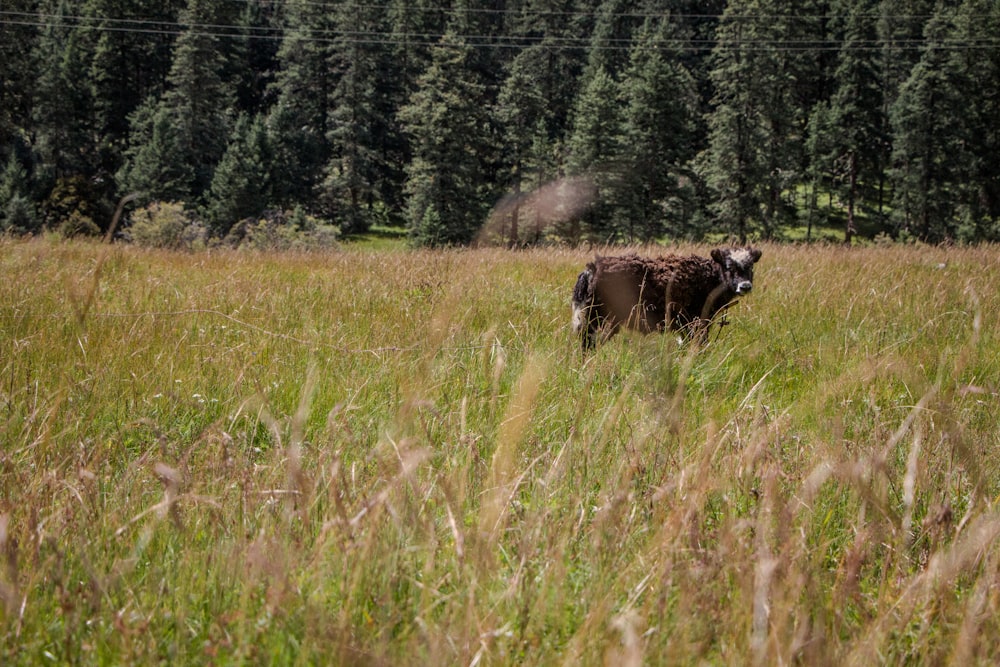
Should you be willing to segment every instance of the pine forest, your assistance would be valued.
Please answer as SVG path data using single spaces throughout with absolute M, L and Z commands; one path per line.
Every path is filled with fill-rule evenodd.
M 414 245 L 624 243 L 678 240 L 882 240 L 971 243 L 1000 240 L 1000 3 L 988 0 L 368 0 L 4 0 L 0 10 L 0 232 L 12 234 L 108 235 L 158 245 L 237 242 L 256 234 L 299 234 L 315 243 L 386 228 L 403 230 Z M 120 225 L 112 229 L 116 208 L 125 201 Z

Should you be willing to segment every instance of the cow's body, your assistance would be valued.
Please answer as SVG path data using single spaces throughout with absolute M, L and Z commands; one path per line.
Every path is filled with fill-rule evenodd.
M 704 339 L 709 325 L 717 313 L 752 288 L 753 265 L 761 255 L 760 250 L 745 248 L 713 249 L 711 259 L 695 255 L 679 256 L 644 257 L 634 254 L 597 258 L 579 274 L 572 299 L 574 331 L 581 336 L 584 350 L 591 348 L 601 339 L 607 339 L 623 326 L 646 333 L 659 332 L 669 329 L 684 331 Z

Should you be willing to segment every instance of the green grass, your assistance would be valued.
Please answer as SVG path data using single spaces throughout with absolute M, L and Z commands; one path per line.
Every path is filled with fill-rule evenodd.
M 349 249 L 355 249 L 369 251 L 389 251 L 406 250 L 408 243 L 408 238 L 406 229 L 394 227 L 374 225 L 366 233 L 352 235 L 345 240 L 345 247 Z
M 701 351 L 667 336 L 619 335 L 585 359 L 568 328 L 568 300 L 576 273 L 591 252 L 564 250 L 345 251 L 319 254 L 177 253 L 50 241 L 0 242 L 0 554 L 0 659 L 6 664 L 70 663 L 601 664 L 678 663 L 989 664 L 997 662 L 1000 462 L 998 458 L 1000 265 L 997 248 L 878 247 L 861 249 L 765 246 L 752 294 L 731 310 L 727 325 Z

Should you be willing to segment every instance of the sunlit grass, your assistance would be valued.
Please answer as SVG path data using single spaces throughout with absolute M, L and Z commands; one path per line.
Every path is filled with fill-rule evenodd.
M 320 254 L 171 253 L 77 243 L 1 241 L 0 301 L 0 553 L 0 628 L 4 663 L 250 662 L 471 664 L 808 663 L 993 663 L 997 658 L 998 518 L 998 254 L 996 249 L 765 247 L 752 294 L 731 310 L 727 325 L 701 351 L 667 336 L 620 335 L 585 359 L 569 330 L 569 296 L 577 271 L 593 253 L 573 250 L 372 251 L 361 248 Z

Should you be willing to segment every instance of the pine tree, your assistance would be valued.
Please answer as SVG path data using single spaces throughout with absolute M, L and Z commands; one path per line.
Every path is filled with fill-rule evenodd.
M 903 231 L 929 241 L 940 241 L 955 236 L 956 186 L 966 178 L 969 156 L 961 132 L 962 120 L 968 107 L 968 100 L 964 99 L 948 66 L 950 55 L 945 44 L 952 26 L 953 10 L 940 7 L 926 27 L 926 41 L 921 58 L 900 90 L 899 95 L 891 110 L 893 133 L 893 157 L 894 210 L 897 221 Z M 939 119 L 949 119 L 945 124 Z
M 791 184 L 804 177 L 800 170 L 802 145 L 798 140 L 805 132 L 807 113 L 800 105 L 797 92 L 793 85 L 802 68 L 803 52 L 793 50 L 794 12 L 786 1 L 739 0 L 730 3 L 719 25 L 711 75 L 715 88 L 714 109 L 709 118 L 709 149 L 699 164 L 701 172 L 714 193 L 713 211 L 724 230 L 744 241 L 751 231 L 770 238 L 793 215 L 783 193 Z
M 377 195 L 377 184 L 383 174 L 382 167 L 386 160 L 380 138 L 384 133 L 393 131 L 390 120 L 383 115 L 384 107 L 380 105 L 379 90 L 383 83 L 383 73 L 390 64 L 385 47 L 357 33 L 377 34 L 386 28 L 381 8 L 348 2 L 339 7 L 336 13 L 339 36 L 334 42 L 330 58 L 335 80 L 329 103 L 331 123 L 327 136 L 332 154 L 324 170 L 325 178 L 321 186 L 324 213 L 347 233 L 366 231 L 371 226 Z
M 277 57 L 280 65 L 274 83 L 275 105 L 270 109 L 267 123 L 274 154 L 273 185 L 276 202 L 287 209 L 300 204 L 309 210 L 317 209 L 316 188 L 331 153 L 328 137 L 331 124 L 328 103 L 335 82 L 329 66 L 330 38 L 333 30 L 332 16 L 322 4 L 313 2 L 290 2 L 286 7 L 286 26 Z
M 400 118 L 409 137 L 414 156 L 407 169 L 406 183 L 408 222 L 414 242 L 420 245 L 450 245 L 470 243 L 483 221 L 490 195 L 483 177 L 491 150 L 486 90 L 469 66 L 473 50 L 453 33 L 447 32 L 433 50 L 431 65 L 418 81 L 418 87 L 407 106 L 400 110 Z
M 158 96 L 163 92 L 170 67 L 170 55 L 175 36 L 127 29 L 131 25 L 122 21 L 134 20 L 146 22 L 158 20 L 168 24 L 175 23 L 184 3 L 178 0 L 155 2 L 148 0 L 87 0 L 84 10 L 94 46 L 85 80 L 93 103 L 92 138 L 94 145 L 92 173 L 87 176 L 91 182 L 100 184 L 100 194 L 103 204 L 102 220 L 110 218 L 118 197 L 115 175 L 123 164 L 129 136 L 129 117 L 147 96 Z
M 959 100 L 959 115 L 952 119 L 962 150 L 961 167 L 951 185 L 957 194 L 956 236 L 963 241 L 1000 240 L 1000 54 L 994 45 L 1000 30 L 1000 4 L 987 0 L 965 0 L 955 13 L 951 42 L 960 46 L 951 51 L 947 68 L 953 80 Z
M 65 0 L 59 0 L 52 9 L 37 45 L 36 54 L 39 69 L 31 120 L 31 134 L 35 160 L 33 179 L 43 194 L 40 208 L 43 220 L 48 227 L 79 232 L 99 232 L 98 223 L 109 219 L 105 197 L 93 176 L 97 170 L 94 136 L 93 103 L 87 79 L 90 58 L 93 50 L 93 33 L 79 26 L 70 4 Z
M 214 4 L 206 0 L 190 0 L 181 20 L 187 27 L 177 40 L 166 92 L 159 99 L 152 114 L 147 109 L 136 116 L 131 139 L 133 147 L 120 174 L 122 190 L 143 192 L 150 199 L 177 199 L 191 205 L 199 201 L 209 188 L 215 167 L 225 151 L 235 100 L 235 88 L 222 79 L 221 73 L 226 65 L 217 35 L 204 29 L 218 20 L 211 11 Z
M 513 196 L 515 204 L 510 213 L 508 240 L 511 245 L 520 244 L 521 212 L 519 202 L 526 179 L 531 187 L 538 187 L 551 176 L 547 157 L 549 113 L 544 92 L 541 85 L 544 80 L 543 71 L 546 59 L 543 47 L 534 46 L 521 51 L 511 64 L 508 75 L 501 89 L 494 112 L 505 141 L 504 161 L 508 168 L 507 178 L 501 183 Z M 541 233 L 536 224 L 536 237 Z
M 112 174 L 116 169 L 127 141 L 129 129 L 128 118 L 149 95 L 158 96 L 163 92 L 170 69 L 173 36 L 118 29 L 122 20 L 131 19 L 172 23 L 177 21 L 183 2 L 151 2 L 147 0 L 88 0 L 86 10 L 90 23 L 96 27 L 96 40 L 87 78 L 94 102 L 95 126 L 98 135 L 103 167 Z
M 36 86 L 38 71 L 36 58 L 37 53 L 38 29 L 32 25 L 21 25 L 15 22 L 0 22 L 0 146 L 9 147 L 25 141 L 21 137 L 30 124 L 32 92 Z M 35 10 L 35 0 L 5 0 L 4 9 L 26 15 Z
M 884 131 L 887 124 L 882 86 L 879 77 L 878 52 L 870 47 L 877 42 L 876 26 L 872 19 L 876 8 L 876 0 L 847 0 L 840 13 L 845 19 L 844 35 L 834 76 L 836 88 L 830 102 L 827 128 L 829 149 L 823 158 L 827 168 L 842 185 L 847 212 L 844 234 L 845 243 L 850 243 L 853 236 L 857 233 L 856 208 L 862 193 L 860 189 L 863 184 L 880 182 L 888 161 L 889 140 Z
M 880 49 L 880 61 L 882 86 L 886 97 L 886 108 L 890 107 L 895 101 L 903 84 L 921 57 L 921 50 L 913 47 L 922 43 L 924 39 L 924 28 L 929 16 L 933 13 L 936 0 L 879 0 L 879 18 L 877 24 L 877 30 Z
M 512 13 L 507 29 L 511 41 L 528 45 L 517 52 L 507 65 L 494 113 L 503 141 L 499 181 L 513 203 L 502 226 L 509 242 L 516 245 L 527 240 L 522 232 L 526 225 L 535 241 L 539 240 L 551 219 L 538 210 L 524 209 L 519 205 L 525 190 L 534 190 L 555 179 L 562 167 L 561 155 L 582 66 L 575 47 L 572 20 L 579 15 L 574 3 L 568 0 L 528 0 L 519 12 Z
M 36 59 L 40 66 L 37 81 L 32 125 L 35 137 L 34 148 L 38 156 L 42 176 L 54 184 L 55 180 L 86 176 L 92 171 L 93 145 L 91 141 L 92 100 L 87 82 L 90 47 L 88 41 L 91 34 L 76 28 L 67 0 L 60 0 L 55 6 L 39 40 Z
M 616 197 L 620 190 L 621 166 L 618 161 L 621 154 L 622 129 L 617 82 L 600 65 L 593 72 L 578 96 L 574 110 L 572 131 L 567 142 L 568 157 L 566 170 L 570 175 L 589 178 L 594 184 L 596 201 L 587 211 L 582 221 L 582 234 L 590 240 L 608 242 L 628 236 L 628 230 L 618 218 L 619 202 Z M 571 228 L 571 236 L 577 236 Z
M 20 163 L 16 155 L 12 152 L 4 169 L 0 176 L 0 232 L 8 232 L 21 233 L 38 231 L 38 219 L 34 206 L 31 201 L 26 170 Z
M 131 145 L 125 152 L 123 166 L 115 176 L 124 194 L 136 194 L 141 205 L 155 200 L 181 203 L 190 201 L 193 193 L 194 172 L 183 151 L 178 125 L 167 107 L 161 106 L 155 98 L 150 98 L 130 115 Z
M 384 204 L 389 222 L 404 226 L 408 224 L 404 189 L 407 178 L 406 169 L 412 158 L 412 148 L 397 112 L 408 104 L 411 96 L 415 93 L 419 76 L 429 68 L 431 48 L 445 30 L 448 16 L 441 3 L 434 0 L 391 0 L 386 6 L 386 18 L 388 34 L 384 55 L 387 59 L 380 63 L 381 73 L 376 102 L 376 125 L 373 132 L 380 164 L 376 189 L 379 200 Z
M 270 98 L 270 90 L 278 68 L 277 54 L 281 43 L 283 5 L 269 0 L 245 0 L 241 3 L 224 3 L 228 8 L 222 15 L 222 19 L 235 27 L 228 29 L 233 34 L 224 40 L 222 45 L 227 65 L 222 72 L 223 79 L 234 84 L 236 99 L 236 112 L 254 115 L 261 113 L 274 101 Z
M 246 218 L 261 215 L 271 202 L 270 169 L 272 155 L 264 122 L 259 116 L 252 119 L 244 114 L 238 118 L 231 135 L 227 150 L 215 170 L 208 197 L 207 216 L 213 233 L 219 237 L 224 237 L 235 223 Z
M 694 157 L 696 150 L 694 143 L 698 111 L 698 102 L 695 82 L 674 51 L 662 51 L 660 45 L 671 41 L 673 30 L 668 20 L 648 20 L 635 39 L 622 85 L 624 139 L 621 160 L 627 176 L 622 184 L 622 199 L 626 209 L 630 237 L 651 240 L 664 233 L 679 235 L 690 230 L 686 220 L 675 218 L 685 212 L 675 204 L 680 201 L 682 181 L 689 161 Z

